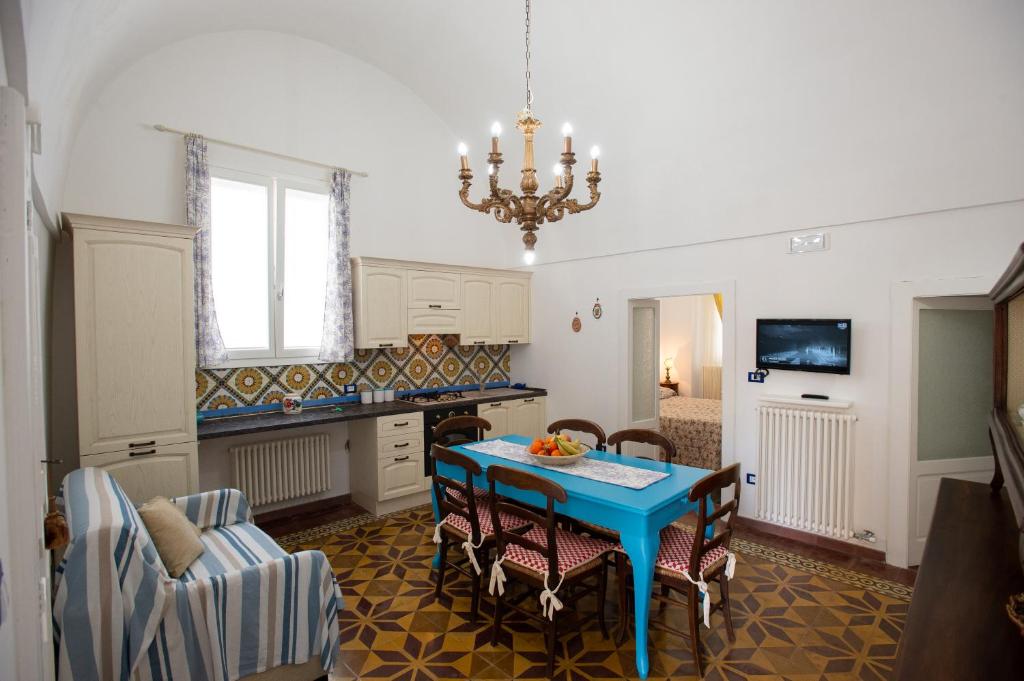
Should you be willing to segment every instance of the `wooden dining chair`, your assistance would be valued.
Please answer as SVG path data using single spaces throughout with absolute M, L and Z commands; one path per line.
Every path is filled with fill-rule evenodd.
M 478 462 L 469 457 L 435 443 L 431 450 L 431 467 L 433 492 L 437 500 L 441 521 L 435 527 L 434 540 L 439 546 L 440 559 L 435 590 L 435 599 L 441 598 L 447 567 L 451 568 L 467 576 L 472 584 L 470 614 L 471 622 L 475 622 L 478 616 L 480 595 L 483 577 L 483 565 L 487 564 L 490 552 L 495 545 L 494 517 L 488 504 L 484 501 L 465 492 L 472 487 L 473 476 L 481 474 L 481 468 Z M 457 544 L 464 550 L 467 560 L 465 565 L 448 560 L 448 550 L 450 544 Z M 523 530 L 528 523 L 512 516 L 500 515 L 506 531 Z M 437 467 L 438 461 L 461 469 L 458 478 L 439 474 Z
M 570 418 L 555 421 L 548 426 L 547 431 L 550 435 L 556 433 L 563 431 L 570 431 L 588 434 L 594 437 L 596 441 L 595 449 L 605 452 L 607 438 L 603 428 L 598 424 L 590 420 Z
M 611 434 L 607 440 L 607 447 L 615 446 L 615 454 L 622 454 L 622 443 L 635 443 L 652 445 L 659 448 L 659 460 L 671 463 L 675 462 L 677 451 L 673 442 L 659 432 L 648 429 L 624 429 Z
M 475 442 L 482 440 L 485 432 L 491 430 L 492 426 L 488 420 L 477 416 L 469 415 L 462 415 L 446 418 L 432 428 L 433 441 L 446 447 Z M 478 499 L 487 499 L 487 489 L 479 486 L 472 486 L 474 494 Z M 463 434 L 468 430 L 474 432 L 475 437 L 471 438 Z M 450 490 L 450 494 L 457 496 L 462 495 L 461 491 Z
M 498 643 L 504 610 L 508 607 L 541 624 L 547 639 L 547 675 L 553 674 L 559 625 L 567 622 L 575 633 L 584 623 L 597 618 L 603 637 L 608 636 L 604 615 L 609 559 L 614 546 L 609 542 L 558 528 L 554 505 L 556 501 L 564 503 L 568 495 L 563 487 L 545 477 L 499 465 L 492 465 L 486 470 L 492 502 L 490 506 L 496 538 L 496 559 L 492 567 L 489 590 L 496 600 L 491 645 Z M 544 515 L 508 501 L 496 493 L 497 483 L 542 495 L 546 501 Z M 526 587 L 526 596 L 531 591 L 539 591 L 540 614 L 521 605 L 521 598 L 510 599 L 505 594 L 508 574 Z M 597 596 L 597 611 L 581 617 L 574 605 L 589 593 Z M 510 532 L 505 520 L 508 516 L 531 523 L 530 529 L 522 533 Z M 573 606 L 574 618 L 564 619 L 561 612 L 565 606 Z M 595 583 L 587 583 L 592 576 Z
M 652 593 L 652 598 L 660 604 L 687 607 L 690 632 L 678 630 L 651 619 L 651 627 L 689 639 L 699 676 L 703 677 L 704 672 L 700 641 L 700 623 L 710 627 L 710 617 L 713 612 L 722 611 L 729 641 L 736 641 L 729 603 L 729 581 L 733 576 L 735 557 L 729 550 L 740 499 L 740 464 L 737 463 L 710 474 L 696 483 L 689 493 L 689 501 L 698 503 L 696 529 L 670 525 L 662 530 L 660 546 L 655 563 L 655 581 L 668 589 L 668 593 Z M 627 579 L 627 570 L 618 574 L 620 610 L 624 626 L 620 627 L 620 641 L 625 635 L 628 625 L 631 579 Z M 733 493 L 732 499 L 712 511 L 709 507 L 709 496 L 730 489 Z M 713 581 L 719 583 L 720 595 L 718 602 L 712 604 L 708 584 Z M 683 601 L 672 598 L 672 591 L 686 597 Z M 711 538 L 706 538 L 708 527 L 716 530 Z

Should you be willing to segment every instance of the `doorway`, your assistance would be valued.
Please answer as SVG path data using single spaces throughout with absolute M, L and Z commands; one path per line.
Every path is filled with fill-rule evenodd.
M 676 452 L 673 462 L 714 471 L 723 465 L 723 398 L 731 393 L 724 369 L 726 326 L 723 294 L 717 291 L 704 292 L 629 299 L 627 359 L 628 403 L 626 418 L 627 427 L 657 430 L 674 444 Z M 651 446 L 635 444 L 624 453 L 653 457 L 657 454 Z
M 986 296 L 941 296 L 914 298 L 914 344 L 909 505 L 909 529 L 908 564 L 920 564 L 941 479 L 947 477 L 983 482 L 991 479 L 993 467 L 987 424 L 993 403 L 992 364 L 994 315 L 991 301 Z

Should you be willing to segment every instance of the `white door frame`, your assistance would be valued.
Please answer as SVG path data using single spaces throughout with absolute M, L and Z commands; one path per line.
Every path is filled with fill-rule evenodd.
M 886 545 L 886 561 L 892 565 L 906 568 L 909 563 L 910 522 L 911 506 L 910 489 L 912 460 L 916 460 L 916 340 L 917 298 L 929 297 L 987 295 L 996 281 L 994 276 L 980 275 L 956 278 L 893 282 L 890 289 L 890 323 L 889 410 L 890 416 L 888 446 L 889 473 Z
M 14 669 L 14 678 L 53 679 L 53 663 L 51 633 L 49 553 L 43 548 L 43 517 L 46 511 L 46 471 L 42 460 L 47 458 L 44 418 L 42 355 L 43 351 L 39 282 L 39 248 L 28 221 L 34 209 L 29 201 L 30 173 L 24 97 L 12 88 L 0 88 L 0 140 L 0 289 L 3 293 L 3 303 L 0 307 L 0 332 L 3 336 L 2 346 L 3 432 L 6 459 L 7 487 L 0 501 L 4 510 L 0 522 L 9 522 L 8 533 L 12 554 L 4 557 L 5 582 L 11 598 L 10 608 L 5 610 L 5 626 L 14 626 L 15 661 L 4 660 L 5 670 Z
M 629 333 L 631 329 L 629 313 L 629 300 L 634 299 L 661 298 L 719 293 L 723 297 L 722 368 L 722 467 L 735 462 L 734 435 L 736 383 L 735 378 L 736 348 L 735 279 L 713 281 L 665 283 L 656 286 L 619 290 L 614 300 L 615 309 L 623 311 L 624 323 L 619 324 L 619 337 L 618 354 L 620 358 L 617 385 L 619 423 L 615 429 L 623 428 L 630 420 L 629 407 L 629 375 L 631 359 L 629 355 Z

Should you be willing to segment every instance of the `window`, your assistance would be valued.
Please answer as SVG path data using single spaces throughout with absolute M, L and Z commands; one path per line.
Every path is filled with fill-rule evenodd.
M 215 305 L 221 332 L 231 364 L 282 363 L 315 358 L 320 349 L 325 297 L 329 207 L 327 184 L 263 177 L 215 169 L 211 173 L 211 213 L 212 269 Z

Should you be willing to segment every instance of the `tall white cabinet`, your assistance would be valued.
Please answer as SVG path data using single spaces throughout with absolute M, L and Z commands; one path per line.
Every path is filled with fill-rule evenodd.
M 72 238 L 78 447 L 79 466 L 99 466 L 111 473 L 134 502 L 141 503 L 156 495 L 175 496 L 198 492 L 197 440 L 196 436 L 193 247 L 193 227 L 64 214 L 63 225 Z

